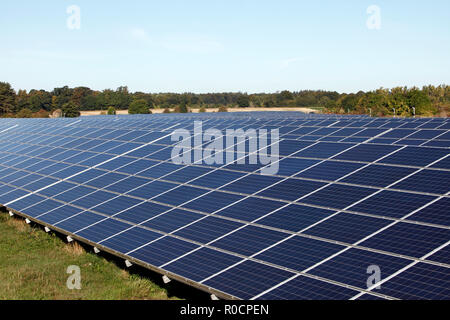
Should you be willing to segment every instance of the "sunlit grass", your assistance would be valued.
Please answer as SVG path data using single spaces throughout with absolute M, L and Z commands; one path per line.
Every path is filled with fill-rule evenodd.
M 67 244 L 54 234 L 47 234 L 42 229 L 29 226 L 21 219 L 9 217 L 6 213 L 0 210 L 0 299 L 124 299 L 172 299 L 166 290 L 145 277 L 133 274 L 102 257 L 86 251 L 82 246 L 75 242 Z M 66 273 L 67 267 L 71 265 L 79 266 L 81 270 L 81 290 L 69 290 L 66 285 L 67 280 L 70 275 Z

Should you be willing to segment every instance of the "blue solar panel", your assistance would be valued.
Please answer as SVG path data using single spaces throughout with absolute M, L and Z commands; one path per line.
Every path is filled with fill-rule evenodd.
M 207 248 L 202 248 L 177 260 L 164 267 L 165 269 L 178 275 L 183 276 L 194 281 L 200 281 L 220 271 L 233 265 L 242 259 L 235 256 L 218 251 Z
M 307 234 L 327 239 L 330 239 L 347 243 L 354 243 L 389 224 L 389 221 L 372 217 L 344 213 L 340 213 L 313 227 L 305 232 Z
M 317 189 L 325 185 L 325 183 L 304 180 L 294 179 L 287 179 L 257 194 L 258 195 L 266 197 L 276 197 L 280 199 L 285 200 L 293 201 L 312 192 Z
M 289 158 L 285 158 L 280 160 L 279 165 L 279 169 L 278 174 L 280 175 L 287 176 L 291 176 L 316 164 L 320 161 L 318 160 L 305 159 Z
M 312 207 L 303 206 L 301 205 L 293 204 L 285 207 L 277 211 L 258 221 L 258 223 L 272 227 L 290 231 L 294 232 L 298 232 L 303 229 L 312 225 L 326 218 L 336 212 L 328 210 Z
M 262 189 L 272 185 L 277 182 L 281 182 L 282 178 L 252 174 L 236 181 L 220 189 L 224 190 L 250 194 L 256 193 Z
M 361 144 L 333 158 L 334 159 L 353 161 L 372 162 L 378 160 L 378 159 L 399 149 L 400 148 L 395 146 L 379 145 L 365 144 Z
M 154 199 L 155 201 L 177 206 L 181 204 L 194 198 L 198 197 L 207 192 L 207 190 L 197 188 L 188 186 L 178 186 L 178 187 L 163 194 L 159 196 Z
M 420 166 L 418 167 L 426 166 L 437 160 L 438 160 L 447 155 L 450 151 L 443 149 L 431 148 L 409 147 L 404 148 L 406 149 L 401 150 L 390 156 L 380 161 L 381 163 L 402 165 L 415 166 Z
M 363 164 L 347 162 L 325 161 L 316 166 L 313 167 L 296 175 L 298 177 L 302 177 L 306 178 L 323 180 L 334 181 L 341 178 L 346 175 L 362 167 Z
M 337 256 L 327 261 L 310 271 L 311 274 L 363 289 L 363 290 L 368 289 L 368 279 L 373 273 L 370 268 L 371 266 L 375 266 L 379 269 L 381 278 L 386 278 L 411 263 L 413 261 L 405 259 L 368 251 L 352 248 Z M 378 292 L 378 290 L 374 290 L 374 292 Z
M 255 258 L 288 268 L 300 272 L 316 264 L 341 250 L 346 247 L 343 246 L 318 240 L 295 236 L 287 240 L 256 256 Z
M 118 215 L 128 220 L 137 220 L 136 222 L 141 222 L 145 220 L 149 220 L 142 224 L 142 225 L 146 227 L 168 233 L 173 232 L 181 227 L 185 227 L 190 224 L 204 217 L 204 215 L 184 210 L 179 209 L 175 209 L 171 210 L 166 213 L 162 213 L 168 211 L 163 209 L 165 208 L 170 209 L 166 207 L 162 207 L 157 210 L 145 211 L 141 213 L 141 215 L 138 220 L 135 213 L 132 213 L 131 219 L 124 216 L 124 214 Z
M 59 221 L 54 225 L 57 227 L 68 231 L 72 233 L 77 231 L 83 228 L 87 227 L 104 219 L 105 217 L 100 215 L 85 211 L 78 214 L 72 216 L 64 220 Z
M 116 216 L 118 219 L 122 219 L 134 223 L 141 223 L 171 209 L 171 207 L 153 203 L 145 202 L 133 207 L 128 208 L 127 210 L 120 213 Z
M 307 299 L 448 298 L 450 294 L 445 290 L 449 259 L 448 180 L 450 136 L 444 129 L 450 129 L 446 119 L 380 119 L 361 116 L 309 115 L 298 113 L 244 113 L 95 117 L 87 117 L 76 119 L 0 119 L 5 128 L 17 126 L 0 134 L 0 203 L 18 213 L 122 257 L 160 271 L 225 298 L 255 299 Z M 261 163 L 229 164 L 197 162 L 192 165 L 175 165 L 171 160 L 173 145 L 170 134 L 174 128 L 194 130 L 194 120 L 207 120 L 203 128 L 234 129 L 278 129 L 283 139 L 280 143 L 279 170 L 271 175 L 260 175 Z M 366 292 L 369 265 L 381 267 L 382 280 L 391 275 L 396 276 L 381 284 L 381 291 L 373 288 Z M 245 151 L 239 152 L 235 145 L 231 154 L 248 162 L 249 140 L 245 139 Z M 426 256 L 423 264 L 414 260 Z
M 419 299 L 438 300 L 447 300 L 450 294 L 450 280 L 448 270 L 449 268 L 421 263 L 419 263 L 383 284 L 380 292 L 399 299 L 406 299 L 415 300 Z
M 304 276 L 300 276 L 284 284 L 260 297 L 261 300 L 344 300 L 349 299 L 358 294 L 358 291 L 343 287 Z
M 221 192 L 215 191 L 206 194 L 203 196 L 197 199 L 183 205 L 183 207 L 208 213 L 212 213 L 230 205 L 238 201 L 243 199 L 243 196 Z
M 332 208 L 343 209 L 353 203 L 362 199 L 375 192 L 377 190 L 366 188 L 343 185 L 330 185 L 301 200 L 301 202 L 328 207 Z
M 41 210 L 41 216 L 40 214 L 39 219 L 49 224 L 55 224 L 70 217 L 74 216 L 82 212 L 83 210 L 76 208 L 71 206 L 65 205 L 48 212 L 44 213 L 43 214 Z
M 81 230 L 81 229 L 76 231 L 77 235 L 82 237 L 93 242 L 98 242 L 123 231 L 131 226 L 127 224 L 113 219 L 106 219 L 99 222 L 85 229 Z
M 409 219 L 411 220 L 428 223 L 446 226 L 450 228 L 450 216 L 448 213 L 450 205 L 450 198 L 446 197 L 439 200 L 413 214 Z
M 400 254 L 419 258 L 430 252 L 434 249 L 447 242 L 450 236 L 450 230 L 421 225 L 406 223 L 398 223 L 360 244 L 362 245 L 371 248 Z
M 371 165 L 367 167 L 358 171 L 343 179 L 342 182 L 371 186 L 382 187 L 386 187 L 391 184 L 407 176 L 416 171 L 416 169 L 410 168 L 389 166 L 379 165 Z
M 177 235 L 197 242 L 206 243 L 210 242 L 218 238 L 223 236 L 236 229 L 243 226 L 244 224 L 232 221 L 222 219 L 210 216 L 211 217 L 205 217 L 175 233 Z
M 399 182 L 392 186 L 392 188 L 415 191 L 429 193 L 433 193 L 440 194 L 444 195 L 450 191 L 450 171 L 423 170 L 404 180 Z
M 88 209 L 96 206 L 101 203 L 108 201 L 115 197 L 116 197 L 116 195 L 108 192 L 102 191 L 96 191 L 83 197 L 72 202 L 73 205 L 82 207 Z
M 252 226 L 247 226 L 225 237 L 215 241 L 212 245 L 222 249 L 236 252 L 240 254 L 248 256 L 254 254 L 267 247 L 274 244 L 288 236 L 284 233 Z
M 231 206 L 227 207 L 216 213 L 218 215 L 250 222 L 261 217 L 281 208 L 285 203 L 277 201 L 249 197 L 242 201 L 238 202 Z
M 155 197 L 160 194 L 177 187 L 177 185 L 175 184 L 165 182 L 157 181 L 149 181 L 149 183 L 128 192 L 129 195 L 142 198 L 145 199 L 150 199 Z
M 246 261 L 232 268 L 227 270 L 204 282 L 205 285 L 210 286 L 227 293 L 227 294 L 238 297 L 242 299 L 250 299 L 262 292 L 288 279 L 294 275 L 293 273 L 285 271 L 269 266 L 251 261 Z
M 336 153 L 341 152 L 353 146 L 352 144 L 340 143 L 333 143 L 321 142 L 304 150 L 300 152 L 295 154 L 296 157 L 317 158 L 326 159 L 335 155 Z
M 418 194 L 414 194 L 402 192 L 387 191 L 383 191 L 349 208 L 349 210 L 381 216 L 385 216 L 395 218 L 401 218 L 430 202 L 437 198 L 436 197 Z
M 191 251 L 199 247 L 194 244 L 181 240 L 171 237 L 165 237 L 161 239 L 144 246 L 141 248 L 129 254 L 131 256 L 135 258 L 155 266 L 159 266 L 169 262 L 174 259 Z

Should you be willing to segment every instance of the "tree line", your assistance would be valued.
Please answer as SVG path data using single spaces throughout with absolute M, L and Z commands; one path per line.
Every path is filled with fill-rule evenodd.
M 450 89 L 449 85 L 431 86 L 420 88 L 397 87 L 392 89 L 381 88 L 370 92 L 342 93 L 321 90 L 285 91 L 273 93 L 265 93 L 249 94 L 241 92 L 211 93 L 196 94 L 192 93 L 156 93 L 130 92 L 126 86 L 121 86 L 115 90 L 109 89 L 98 91 L 85 87 L 70 88 L 67 86 L 56 88 L 51 91 L 41 90 L 21 90 L 15 91 L 9 83 L 0 81 L 0 117 L 46 117 L 52 112 L 59 110 L 62 116 L 71 117 L 78 116 L 83 111 L 101 110 L 106 114 L 115 114 L 116 110 L 129 110 L 129 113 L 151 113 L 152 108 L 162 108 L 167 112 L 187 112 L 194 107 L 204 111 L 208 108 L 219 108 L 223 111 L 228 108 L 239 107 L 269 108 L 286 107 L 302 107 L 316 109 L 330 113 L 371 114 L 375 116 L 410 116 L 414 114 L 423 116 L 446 115 L 450 109 Z

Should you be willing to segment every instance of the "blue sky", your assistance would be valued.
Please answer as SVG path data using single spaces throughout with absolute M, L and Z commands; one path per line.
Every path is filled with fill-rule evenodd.
M 86 86 L 99 90 L 127 85 L 131 91 L 160 92 L 223 92 L 227 91 L 260 92 L 272 92 L 283 90 L 323 89 L 350 92 L 403 85 L 420 86 L 427 84 L 450 84 L 450 0 L 424 1 L 332 0 L 306 1 L 294 0 L 263 1 L 236 0 L 144 1 L 84 1 L 78 0 L 32 1 L 17 0 L 0 2 L 0 26 L 2 33 L 0 48 L 0 81 L 8 81 L 17 89 L 52 89 L 59 86 Z M 370 16 L 366 10 L 373 4 L 381 9 L 381 30 L 368 29 L 366 23 Z M 72 30 L 67 27 L 67 19 L 71 16 L 66 11 L 70 5 L 77 5 L 81 11 L 80 30 Z

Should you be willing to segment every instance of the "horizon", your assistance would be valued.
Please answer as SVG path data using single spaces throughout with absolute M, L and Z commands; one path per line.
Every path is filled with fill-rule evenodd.
M 84 86 L 99 91 L 109 88 L 113 90 L 125 84 L 131 92 L 166 93 L 219 93 L 228 92 L 273 93 L 285 90 L 293 91 L 318 90 L 351 93 L 372 91 L 380 88 L 437 86 L 450 83 L 450 36 L 449 1 L 439 0 L 432 3 L 421 1 L 364 1 L 350 0 L 342 3 L 326 0 L 316 3 L 288 0 L 275 3 L 267 1 L 229 1 L 225 3 L 207 1 L 183 2 L 179 0 L 161 3 L 135 0 L 124 3 L 111 3 L 104 1 L 73 0 L 24 3 L 20 1 L 1 3 L 0 24 L 6 31 L 0 56 L 1 80 L 8 82 L 16 89 L 49 91 L 66 85 L 70 87 Z
M 292 93 L 305 92 L 321 92 L 319 91 L 328 92 L 335 92 L 341 95 L 346 95 L 357 94 L 360 92 L 368 93 L 366 92 L 373 92 L 384 89 L 391 90 L 395 88 L 401 88 L 412 89 L 417 88 L 421 90 L 424 87 L 433 86 L 437 87 L 442 86 L 449 86 L 449 84 L 443 83 L 436 85 L 430 84 L 426 84 L 422 86 L 411 86 L 383 87 L 365 91 L 366 90 L 360 90 L 352 92 L 342 92 L 335 90 L 314 89 L 286 90 L 259 92 L 231 91 L 202 92 L 191 92 L 187 91 L 181 92 L 169 92 L 171 91 L 163 92 L 139 91 L 135 91 L 129 90 L 130 94 L 140 93 L 139 92 L 152 95 L 165 94 L 180 94 L 178 95 L 187 94 L 201 95 L 214 94 L 238 94 L 240 93 L 250 95 L 265 95 L 278 94 L 284 91 L 288 91 Z M 49 90 L 45 89 L 39 89 L 35 88 L 29 89 L 16 88 L 12 87 L 17 94 L 19 90 L 24 90 L 28 93 L 32 90 L 38 91 L 43 90 L 51 93 L 54 89 L 65 87 L 66 86 L 57 87 Z M 97 89 L 86 87 L 92 90 L 98 92 L 102 92 L 106 90 L 111 90 L 116 91 L 120 87 L 126 87 L 130 89 L 127 85 L 123 85 L 116 88 L 111 88 Z M 78 87 L 85 87 L 83 86 L 67 86 L 70 89 L 74 89 Z M 8 81 L 3 81 L 0 78 L 0 82 L 4 82 L 9 83 Z

